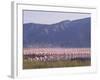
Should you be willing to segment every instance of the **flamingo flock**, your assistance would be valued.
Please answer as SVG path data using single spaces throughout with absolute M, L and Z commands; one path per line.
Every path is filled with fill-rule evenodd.
M 25 57 L 22 57 L 26 60 L 34 61 L 32 60 L 37 61 L 50 61 L 65 60 L 73 60 L 78 59 L 83 60 L 92 58 L 91 57 L 91 53 L 90 55 L 91 51 L 90 48 L 24 48 L 23 52 L 23 56 Z

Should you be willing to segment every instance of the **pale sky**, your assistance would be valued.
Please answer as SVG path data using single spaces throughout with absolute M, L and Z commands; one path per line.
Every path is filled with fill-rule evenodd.
M 66 12 L 57 12 L 43 11 L 32 11 L 26 10 L 24 11 L 23 12 L 23 19 L 24 21 L 22 22 L 27 23 L 33 23 L 46 24 L 53 24 L 61 21 L 68 20 L 73 20 L 85 18 L 92 16 L 88 13 L 74 13 L 70 12 L 72 13 L 68 12 L 64 13 Z

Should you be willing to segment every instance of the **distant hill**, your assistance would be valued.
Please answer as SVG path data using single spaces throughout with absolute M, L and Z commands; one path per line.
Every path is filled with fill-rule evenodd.
M 67 20 L 57 23 L 49 25 L 45 24 L 41 24 L 31 23 L 23 24 L 23 46 L 26 47 L 57 47 L 72 48 L 78 48 L 82 47 L 80 48 L 86 47 L 84 48 L 89 47 L 91 46 L 90 42 L 91 44 L 91 18 L 89 17 L 87 18 L 76 20 L 71 21 Z

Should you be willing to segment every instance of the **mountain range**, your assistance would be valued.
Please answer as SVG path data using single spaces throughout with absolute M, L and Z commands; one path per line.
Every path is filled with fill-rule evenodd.
M 91 18 L 89 17 L 87 18 L 86 18 L 75 20 L 69 21 L 71 20 L 65 20 L 57 23 L 51 24 L 43 24 L 33 23 L 29 23 L 23 24 L 23 45 L 24 49 L 26 47 L 40 47 L 38 48 L 43 47 L 41 48 L 45 47 L 49 47 L 52 48 L 56 47 L 67 48 L 89 48 L 91 45 Z

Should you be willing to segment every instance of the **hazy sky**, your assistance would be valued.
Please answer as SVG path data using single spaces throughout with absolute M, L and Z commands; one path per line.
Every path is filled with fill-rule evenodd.
M 24 16 L 23 14 L 23 16 L 24 20 L 23 18 L 25 24 L 26 23 L 34 23 L 47 24 L 51 24 L 66 20 L 73 20 L 85 18 L 90 17 L 90 14 L 86 13 L 88 14 L 84 13 L 71 13 L 67 12 L 69 13 L 65 12 L 67 13 L 63 12 L 54 12 L 40 11 L 30 11 L 26 10 L 28 11 L 23 11 Z

